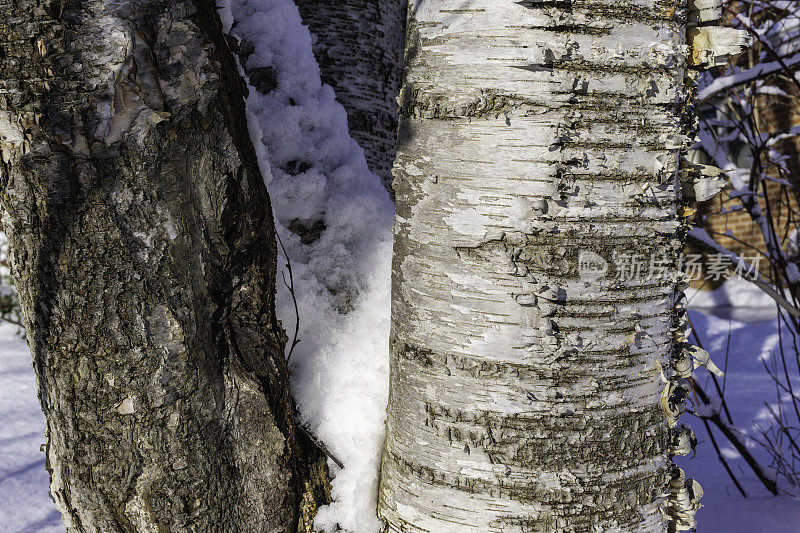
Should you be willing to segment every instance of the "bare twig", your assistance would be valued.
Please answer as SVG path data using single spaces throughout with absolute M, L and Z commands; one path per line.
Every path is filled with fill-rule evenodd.
M 767 283 L 756 276 L 746 276 L 743 278 L 754 284 L 774 300 L 777 304 L 791 315 L 800 319 L 800 309 L 792 305 L 788 300 L 778 293 Z M 734 259 L 738 260 L 737 256 L 720 245 L 714 246 L 690 233 L 686 236 L 691 243 L 701 249 L 726 255 L 732 259 L 729 269 L 733 271 L 736 269 L 732 266 L 737 263 Z
M 702 418 L 702 421 L 706 429 L 716 453 L 719 461 L 720 461 L 733 483 L 744 498 L 747 498 L 747 495 L 737 478 L 736 478 L 726 460 L 722 454 L 714 436 L 708 420 Z
M 4 316 L 0 316 L 0 320 L 6 321 L 19 327 L 23 327 L 24 329 L 24 325 L 19 321 Z
M 734 447 L 765 487 L 770 492 L 774 495 L 778 494 L 777 482 L 770 476 L 747 448 L 734 428 L 727 424 L 721 419 L 719 410 L 707 415 L 702 415 L 695 412 L 694 415 L 702 420 L 706 420 L 713 423 L 723 434 Z M 687 378 L 693 387 L 704 404 L 711 405 L 710 399 L 694 378 Z
M 717 378 L 714 374 L 710 374 L 716 389 L 718 395 L 720 399 L 720 404 L 725 414 L 729 424 L 733 425 L 732 416 L 726 402 L 722 388 L 719 385 Z M 694 326 L 691 321 L 691 318 L 687 316 L 687 319 L 692 330 L 692 334 L 697 342 L 697 346 L 704 350 L 705 349 Z
M 299 315 L 299 311 L 296 296 L 294 289 L 293 276 L 291 262 L 277 230 L 276 232 L 276 236 L 287 262 L 286 265 L 289 275 L 289 284 L 286 280 L 285 274 L 282 272 L 283 281 L 289 291 L 293 301 L 296 318 L 295 330 L 292 343 L 291 343 L 289 352 L 286 357 L 287 361 L 289 361 L 295 347 L 301 341 L 298 337 L 300 321 Z
M 344 467 L 343 463 L 335 456 L 332 453 L 322 441 L 312 434 L 310 430 L 298 422 L 297 426 L 313 445 L 319 449 L 323 454 L 334 462 L 339 468 L 343 469 Z

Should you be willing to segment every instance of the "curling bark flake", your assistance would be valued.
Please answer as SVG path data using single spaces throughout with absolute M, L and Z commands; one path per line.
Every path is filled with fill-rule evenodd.
M 283 349 L 286 338 L 274 314 L 276 247 L 269 201 L 246 127 L 243 85 L 223 35 L 212 1 L 78 1 L 0 0 L 0 135 L 3 224 L 11 243 L 11 255 L 47 426 L 47 459 L 51 493 L 68 531 L 241 531 L 286 532 L 310 529 L 316 499 L 325 499 L 322 485 L 312 485 L 308 450 L 296 432 Z
M 322 81 L 334 88 L 337 100 L 346 108 L 351 136 L 363 148 L 370 170 L 379 177 L 386 188 L 391 192 L 391 169 L 395 154 L 397 122 L 396 98 L 399 88 L 402 69 L 403 40 L 406 14 L 406 0 L 296 0 L 304 23 L 308 25 L 315 38 L 314 52 L 320 67 Z
M 686 393 L 670 363 L 687 360 L 677 262 L 687 224 L 681 216 L 680 152 L 690 143 L 693 122 L 686 116 L 687 8 L 676 0 L 505 1 L 411 0 L 395 179 L 396 207 L 391 348 L 391 388 L 378 513 L 389 532 L 660 531 L 691 528 L 700 488 L 671 463 L 670 454 L 686 452 L 693 440 L 682 427 L 670 431 Z M 625 280 L 625 257 L 662 260 L 662 276 Z M 580 260 L 609 270 L 579 270 Z

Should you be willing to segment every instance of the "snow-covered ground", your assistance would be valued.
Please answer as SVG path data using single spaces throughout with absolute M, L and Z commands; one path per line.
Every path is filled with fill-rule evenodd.
M 778 335 L 776 311 L 774 306 L 701 308 L 691 312 L 691 319 L 701 342 L 721 368 L 725 365 L 725 354 L 728 349 L 725 394 L 735 426 L 750 435 L 758 435 L 754 423 L 766 429 L 770 423 L 764 402 L 775 405 L 775 385 L 765 370 L 762 361 L 777 355 Z M 715 436 L 722 453 L 748 496 L 743 499 L 721 465 L 703 424 L 685 413 L 680 420 L 692 427 L 699 441 L 695 458 L 680 458 L 676 460 L 688 476 L 697 479 L 704 488 L 703 507 L 698 513 L 698 531 L 712 533 L 743 532 L 800 533 L 800 500 L 787 496 L 774 497 L 765 489 L 730 443 L 715 429 Z M 701 370 L 694 374 L 700 385 L 709 393 L 715 390 L 709 373 Z M 765 466 L 769 465 L 769 459 L 759 446 L 749 440 L 748 447 Z
M 45 469 L 45 456 L 39 449 L 44 440 L 44 417 L 39 406 L 30 355 L 26 342 L 17 335 L 18 328 L 7 323 L 0 323 L 0 531 L 11 533 L 63 532 L 64 528 L 48 492 L 48 475 Z
M 43 437 L 43 417 L 39 409 L 33 373 L 26 343 L 16 335 L 17 328 L 4 324 L 0 328 L 0 531 L 10 533 L 64 531 L 48 494 L 48 478 L 44 468 L 44 456 L 39 450 Z M 693 311 L 691 317 L 703 343 L 720 366 L 724 365 L 727 340 L 730 331 L 726 391 L 734 421 L 741 429 L 753 432 L 753 421 L 765 424 L 764 402 L 775 402 L 774 386 L 762 367 L 761 358 L 770 357 L 779 342 L 774 307 L 719 307 Z M 797 533 L 800 529 L 800 501 L 787 496 L 774 497 L 768 494 L 725 438 L 717 434 L 717 441 L 748 495 L 747 499 L 742 498 L 722 468 L 701 424 L 694 423 L 688 413 L 680 419 L 693 426 L 700 441 L 695 459 L 681 458 L 679 463 L 689 476 L 698 479 L 705 489 L 704 508 L 698 513 L 699 531 L 703 533 Z M 702 370 L 697 373 L 699 382 L 711 391 L 713 387 Z M 359 388 L 384 387 L 383 383 L 356 383 Z M 754 452 L 764 461 L 764 455 L 755 447 Z M 370 412 L 364 418 L 374 419 L 374 413 Z M 359 413 L 351 413 L 351 418 L 358 419 Z M 347 510 L 338 510 L 344 516 Z

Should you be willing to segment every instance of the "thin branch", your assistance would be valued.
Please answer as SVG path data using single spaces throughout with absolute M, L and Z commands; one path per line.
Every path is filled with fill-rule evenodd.
M 714 436 L 708 420 L 702 418 L 702 421 L 706 429 L 716 453 L 719 461 L 720 461 L 735 486 L 744 498 L 747 498 L 747 495 L 737 478 L 736 478 L 726 460 L 722 454 Z
M 334 462 L 340 469 L 344 469 L 344 464 L 335 456 L 330 451 L 324 443 L 311 433 L 311 431 L 302 424 L 298 422 L 296 425 L 312 444 L 320 450 L 323 454 Z
M 4 316 L 0 316 L 0 320 L 2 320 L 23 328 L 24 328 L 24 326 L 21 322 Z
M 289 275 L 289 284 L 286 280 L 285 274 L 282 272 L 283 281 L 289 291 L 293 301 L 296 318 L 295 331 L 288 355 L 285 360 L 289 361 L 295 347 L 301 341 L 298 337 L 300 321 L 299 312 L 296 295 L 294 290 L 293 275 L 291 262 L 277 230 L 276 231 L 276 236 L 282 250 L 286 259 L 286 265 Z
M 695 412 L 694 415 L 702 420 L 707 420 L 715 424 L 744 459 L 768 491 L 774 495 L 778 495 L 778 488 L 775 480 L 770 477 L 741 440 L 739 436 L 733 428 L 722 420 L 718 411 L 708 415 L 701 415 Z M 691 377 L 687 379 L 700 398 L 705 404 L 710 405 L 710 400 L 708 396 L 696 381 Z
M 785 298 L 774 290 L 770 285 L 754 275 L 753 277 L 744 276 L 743 278 L 752 283 L 758 287 L 769 296 L 781 307 L 794 317 L 800 319 L 800 309 L 794 306 Z M 712 245 L 691 233 L 699 228 L 696 228 L 687 235 L 687 239 L 694 245 L 706 250 L 724 254 L 732 259 L 732 264 L 727 266 L 730 270 L 735 271 L 732 265 L 736 263 L 734 259 L 739 260 L 738 256 L 718 244 Z
M 698 92 L 697 106 L 701 105 L 718 95 L 724 94 L 732 88 L 764 78 L 772 74 L 780 72 L 785 72 L 785 68 L 791 67 L 800 63 L 800 52 L 787 60 L 782 64 L 778 61 L 757 64 L 753 67 L 719 78 Z

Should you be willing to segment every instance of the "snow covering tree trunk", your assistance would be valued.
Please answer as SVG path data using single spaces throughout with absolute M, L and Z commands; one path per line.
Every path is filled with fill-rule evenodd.
M 396 201 L 391 348 L 391 387 L 378 512 L 390 532 L 585 531 L 660 531 L 691 528 L 700 490 L 670 462 L 670 440 L 686 442 L 686 430 L 670 431 L 685 391 L 667 367 L 684 338 L 677 260 L 685 230 L 679 199 L 678 167 L 690 128 L 684 120 L 687 10 L 676 0 L 509 1 L 411 0 L 395 181 Z
M 364 150 L 370 170 L 380 177 L 387 190 L 391 190 L 391 169 L 395 154 L 397 122 L 397 109 L 396 98 L 400 84 L 406 11 L 406 0 L 296 0 L 302 18 L 316 38 L 314 52 L 320 67 L 322 81 L 335 89 L 337 99 L 347 111 L 350 134 Z
M 0 84 L 0 139 L 4 220 L 47 427 L 46 455 L 52 495 L 69 531 L 240 531 L 285 532 L 310 529 L 316 499 L 324 499 L 322 484 L 312 484 L 312 454 L 296 431 L 284 352 L 286 338 L 274 312 L 276 246 L 271 207 L 246 126 L 243 84 L 223 34 L 213 2 L 160 0 L 126 2 L 13 0 L 0 3 Z

